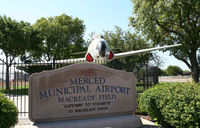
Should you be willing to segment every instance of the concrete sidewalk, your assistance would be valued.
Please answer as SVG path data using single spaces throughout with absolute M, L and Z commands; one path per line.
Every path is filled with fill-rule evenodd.
M 39 128 L 36 126 L 34 126 L 34 122 L 30 121 L 28 117 L 20 117 L 19 120 L 18 124 L 13 128 Z M 143 126 L 143 128 L 156 128 L 159 126 L 157 125 L 156 125 L 152 122 L 149 121 L 142 118 L 141 119 Z

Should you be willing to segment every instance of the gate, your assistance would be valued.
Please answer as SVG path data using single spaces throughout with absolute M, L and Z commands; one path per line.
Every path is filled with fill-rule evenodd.
M 0 63 L 0 71 L 1 69 L 0 76 L 0 91 L 8 98 L 12 101 L 14 102 L 17 107 L 19 112 L 19 116 L 28 116 L 28 89 L 29 85 L 28 78 L 28 74 L 20 70 L 13 66 L 9 67 L 9 70 L 6 70 L 6 66 L 4 63 Z M 9 71 L 8 73 L 6 72 Z
M 158 84 L 158 67 L 156 66 L 146 66 L 140 69 L 135 73 L 137 77 L 137 81 L 136 85 L 137 91 L 138 93 L 142 93 L 145 90 L 153 86 L 154 85 Z
M 45 65 L 39 65 L 31 66 L 21 63 L 17 62 L 19 63 L 15 64 L 7 69 L 5 64 L 4 63 L 0 63 L 0 91 L 7 97 L 12 101 L 14 102 L 18 109 L 20 118 L 21 117 L 28 117 L 29 100 L 28 93 L 29 84 L 28 80 L 30 75 L 35 72 L 39 72 L 45 70 L 50 70 L 58 68 L 65 66 L 70 64 L 58 64 L 53 66 L 53 63 L 49 63 Z M 142 74 L 142 78 L 138 78 L 143 82 L 136 82 L 136 86 L 137 92 L 141 92 L 145 89 L 151 87 L 153 83 L 155 83 L 154 84 L 158 82 L 156 75 L 156 68 L 154 67 L 149 67 L 145 69 L 147 70 L 143 70 Z M 131 70 L 130 65 L 119 63 L 119 61 L 113 61 L 104 65 L 116 69 L 129 71 Z M 23 67 L 18 67 L 14 65 L 23 65 Z

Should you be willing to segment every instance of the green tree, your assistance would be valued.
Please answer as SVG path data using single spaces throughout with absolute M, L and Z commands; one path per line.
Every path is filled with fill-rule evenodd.
M 9 89 L 9 67 L 11 67 L 13 63 L 15 58 L 21 55 L 24 55 L 27 51 L 37 47 L 35 47 L 38 42 L 37 34 L 36 33 L 29 23 L 22 21 L 18 22 L 14 20 L 13 20 L 9 17 L 4 16 L 0 16 L 0 50 L 1 48 L 5 56 L 5 60 L 4 61 L 1 57 L 0 59 L 6 66 L 6 89 Z
M 166 76 L 167 75 L 166 70 L 162 70 L 161 68 L 158 68 L 158 75 L 161 76 Z
M 42 53 L 44 59 L 45 57 L 46 61 L 51 61 L 55 62 L 55 60 L 64 59 L 70 58 L 70 54 L 76 52 L 82 51 L 84 42 L 83 37 L 83 35 L 85 28 L 84 24 L 83 26 L 83 21 L 77 18 L 74 18 L 74 19 L 70 16 L 65 15 L 67 14 L 63 14 L 59 16 L 45 18 L 43 17 L 36 21 L 35 25 L 34 23 L 34 28 L 38 29 L 41 33 L 41 35 L 44 39 L 43 44 L 44 42 Z
M 115 27 L 114 31 L 105 31 L 103 36 L 104 36 L 105 39 L 109 44 L 112 50 L 113 49 L 115 50 L 113 51 L 117 53 L 122 52 L 127 52 L 129 51 L 142 49 L 151 47 L 150 46 L 149 43 L 148 43 L 142 38 L 134 33 L 130 32 L 132 31 L 128 31 L 124 32 L 120 27 L 115 26 Z M 150 59 L 151 59 L 152 55 L 151 53 L 145 53 L 143 54 L 139 54 L 134 56 L 130 56 L 123 58 L 119 60 L 115 60 L 111 63 L 115 63 L 116 67 L 117 65 L 121 66 L 123 64 L 127 71 L 132 71 L 142 67 L 147 64 Z
M 180 67 L 176 66 L 170 66 L 172 65 L 168 66 L 167 71 L 166 69 L 166 73 L 169 77 L 170 76 L 182 75 L 183 73 L 183 71 Z
M 192 77 L 195 82 L 199 82 L 199 71 L 198 67 L 199 61 L 198 53 L 200 45 L 200 0 L 141 0 L 132 0 L 134 7 L 134 16 L 130 18 L 130 24 L 139 32 L 140 32 L 150 40 L 153 41 L 154 45 L 175 44 L 182 44 L 182 47 L 170 49 L 171 54 L 175 56 L 178 59 L 184 62 L 192 72 Z

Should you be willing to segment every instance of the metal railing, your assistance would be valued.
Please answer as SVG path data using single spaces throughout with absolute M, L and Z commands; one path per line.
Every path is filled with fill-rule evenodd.
M 18 61 L 19 62 L 16 62 L 6 70 L 8 66 L 4 63 L 0 63 L 0 91 L 12 101 L 14 102 L 17 107 L 19 112 L 19 116 L 28 116 L 28 106 L 29 101 L 28 92 L 29 84 L 28 79 L 31 74 L 36 72 L 40 72 L 44 70 L 51 70 L 63 67 L 64 66 L 70 65 L 70 63 L 67 64 L 63 63 L 56 64 L 52 63 L 37 63 L 25 64 Z M 126 64 L 120 61 L 121 60 L 115 60 L 117 61 L 107 62 L 103 62 L 103 63 L 98 61 L 94 62 L 97 64 L 101 63 L 102 64 L 109 67 L 120 70 L 125 70 L 129 72 L 133 72 L 133 66 L 132 68 L 131 64 Z M 150 75 L 150 74 L 149 70 L 145 70 L 143 73 L 143 78 L 141 78 L 141 82 L 137 82 L 137 92 L 141 92 L 145 89 L 149 88 L 152 84 L 153 79 L 151 75 L 149 78 L 148 73 Z M 71 64 L 77 62 L 73 61 L 72 60 Z M 84 61 L 80 62 L 83 63 L 87 63 Z

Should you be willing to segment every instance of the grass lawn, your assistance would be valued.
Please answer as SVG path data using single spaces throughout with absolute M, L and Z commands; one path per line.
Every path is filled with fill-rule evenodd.
M 143 93 L 143 91 L 144 91 L 148 88 L 144 88 L 143 82 L 136 82 L 136 89 L 137 93 Z
M 0 92 L 7 94 L 16 95 L 28 95 L 28 91 L 29 85 L 20 85 L 18 86 L 12 86 L 11 85 L 10 90 L 6 90 L 6 87 L 0 87 Z

